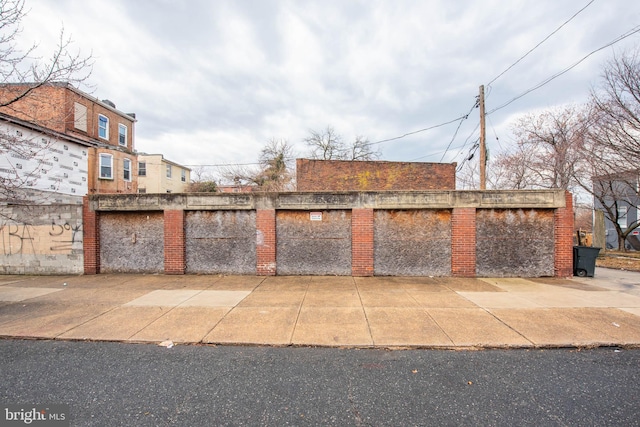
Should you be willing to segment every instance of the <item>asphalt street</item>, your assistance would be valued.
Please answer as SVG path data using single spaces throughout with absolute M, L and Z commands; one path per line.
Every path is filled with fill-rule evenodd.
M 359 426 L 460 425 L 595 425 L 640 425 L 640 350 L 609 347 L 594 349 L 537 349 L 472 351 L 353 349 L 302 347 L 178 346 L 167 348 L 149 344 L 136 344 L 9 339 L 0 341 L 0 391 L 2 404 L 70 404 L 71 425 L 88 426 L 238 425 L 251 426 L 312 425 Z

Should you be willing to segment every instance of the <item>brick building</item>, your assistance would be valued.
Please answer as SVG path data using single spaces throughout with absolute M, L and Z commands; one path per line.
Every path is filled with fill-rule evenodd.
M 296 178 L 298 191 L 382 191 L 391 190 L 395 191 L 422 190 L 455 190 L 455 178 L 456 164 L 409 162 L 324 160 L 296 159 Z
M 121 112 L 111 101 L 105 100 L 101 101 L 65 83 L 54 83 L 35 87 L 24 84 L 6 84 L 1 86 L 0 95 L 0 103 L 19 98 L 8 106 L 0 108 L 0 112 L 14 118 L 19 119 L 88 144 L 87 157 L 88 164 L 87 185 L 89 193 L 137 193 L 136 170 L 137 166 L 134 136 L 135 114 Z
M 0 243 L 0 274 L 77 274 L 83 272 L 83 242 L 84 238 L 82 197 L 93 193 L 133 193 L 137 191 L 137 162 L 134 147 L 134 133 L 135 116 L 118 111 L 113 103 L 96 99 L 65 84 L 54 84 L 38 87 L 23 85 L 0 85 L 0 104 L 10 104 L 0 109 L 0 180 Z

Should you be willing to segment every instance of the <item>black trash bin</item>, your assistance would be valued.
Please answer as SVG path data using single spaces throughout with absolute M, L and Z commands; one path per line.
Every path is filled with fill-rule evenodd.
M 573 263 L 574 275 L 582 277 L 594 277 L 596 259 L 601 248 L 582 246 L 573 246 Z

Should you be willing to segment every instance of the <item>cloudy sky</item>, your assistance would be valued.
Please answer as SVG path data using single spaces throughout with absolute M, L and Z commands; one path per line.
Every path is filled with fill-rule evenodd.
M 139 151 L 164 154 L 166 158 L 187 165 L 213 165 L 256 162 L 260 150 L 270 138 L 287 139 L 302 158 L 309 154 L 303 140 L 311 129 L 318 130 L 331 126 L 348 142 L 361 135 L 374 142 L 390 139 L 454 120 L 470 112 L 481 84 L 487 85 L 486 111 L 494 110 L 624 34 L 640 27 L 640 3 L 636 0 L 489 0 L 481 1 L 409 0 L 182 0 L 27 0 L 28 15 L 23 21 L 23 43 L 38 42 L 42 57 L 52 51 L 62 26 L 81 52 L 94 55 L 95 63 L 91 80 L 93 97 L 112 100 L 121 111 L 137 113 L 136 147 Z M 640 45 L 640 32 L 594 54 L 557 79 L 487 116 L 488 149 L 496 151 L 513 143 L 508 127 L 518 115 L 563 104 L 585 102 L 591 87 L 597 84 L 602 64 L 616 52 Z M 374 145 L 382 153 L 381 159 L 399 161 L 462 162 L 478 137 L 479 113 L 474 109 L 455 136 L 459 122 Z M 502 76 L 495 78 L 584 7 L 583 11 Z

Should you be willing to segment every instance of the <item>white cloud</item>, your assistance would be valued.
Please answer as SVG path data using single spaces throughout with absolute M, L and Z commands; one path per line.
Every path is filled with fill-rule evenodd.
M 155 1 L 93 0 L 85 3 L 72 0 L 26 0 L 31 12 L 24 22 L 24 42 L 40 41 L 43 53 L 52 50 L 62 23 L 84 53 L 92 51 L 96 61 L 91 82 L 97 86 L 94 96 L 113 100 L 122 111 L 137 113 L 137 143 L 140 151 L 163 153 L 168 159 L 186 164 L 254 163 L 263 144 L 271 137 L 288 139 L 304 155 L 303 139 L 310 129 L 320 129 L 330 124 L 348 140 L 360 134 L 375 142 L 448 121 L 469 111 L 481 84 L 486 84 L 586 4 L 548 0 L 461 2 L 423 1 L 297 1 L 286 0 L 244 1 Z M 595 2 L 491 86 L 486 106 L 490 111 L 566 67 L 638 23 L 640 6 L 627 0 Z M 490 121 L 506 144 L 509 120 L 525 111 L 586 100 L 591 85 L 597 81 L 601 64 L 613 52 L 610 48 L 590 58 L 569 73 L 490 116 Z M 457 123 L 380 145 L 384 159 L 439 161 L 446 146 L 459 147 L 444 156 L 444 161 L 460 161 L 473 143 L 478 119 L 475 109 L 452 142 Z M 640 43 L 637 35 L 616 46 L 621 48 Z

